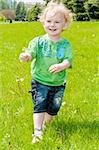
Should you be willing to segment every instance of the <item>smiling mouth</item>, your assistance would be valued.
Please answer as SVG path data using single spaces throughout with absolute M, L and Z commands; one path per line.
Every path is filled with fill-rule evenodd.
M 56 29 L 48 29 L 51 31 L 56 31 Z

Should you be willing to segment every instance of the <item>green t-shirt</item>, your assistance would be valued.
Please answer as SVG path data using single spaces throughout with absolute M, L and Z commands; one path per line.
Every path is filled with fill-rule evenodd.
M 67 76 L 66 69 L 55 74 L 51 73 L 48 71 L 50 66 L 54 64 L 57 64 L 62 62 L 67 59 L 69 62 L 71 66 L 72 64 L 72 49 L 70 43 L 66 40 L 62 38 L 59 41 L 55 42 L 51 41 L 46 33 L 45 35 L 37 37 L 30 41 L 28 48 L 28 52 L 31 54 L 32 58 L 31 68 L 32 78 L 40 83 L 41 83 L 45 85 L 53 86 L 57 86 L 62 85 L 67 78 Z

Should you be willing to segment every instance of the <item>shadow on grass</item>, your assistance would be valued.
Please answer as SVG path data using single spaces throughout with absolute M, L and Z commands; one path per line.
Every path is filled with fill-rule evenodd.
M 66 122 L 62 120 L 58 120 L 58 119 L 54 122 L 52 122 L 52 126 L 55 131 L 62 139 L 63 142 L 65 140 L 63 139 L 68 140 L 71 135 L 75 134 L 79 135 L 85 139 L 86 138 L 90 139 L 91 140 L 95 139 L 95 137 L 97 141 L 99 138 L 99 123 L 98 121 L 94 121 L 92 122 L 85 120 L 87 121 L 80 122 L 70 121 Z

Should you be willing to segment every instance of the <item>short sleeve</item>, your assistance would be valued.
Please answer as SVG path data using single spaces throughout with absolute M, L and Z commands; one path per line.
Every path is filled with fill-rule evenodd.
M 65 54 L 65 58 L 64 59 L 68 60 L 70 64 L 70 68 L 72 68 L 72 47 L 70 43 L 68 41 L 66 48 Z
M 33 58 L 37 57 L 36 56 L 37 51 L 38 47 L 38 38 L 35 38 L 29 42 L 28 48 L 28 52 L 32 57 Z

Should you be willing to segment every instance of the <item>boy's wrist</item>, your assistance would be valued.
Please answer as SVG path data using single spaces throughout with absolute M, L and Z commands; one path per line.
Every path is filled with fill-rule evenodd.
M 61 64 L 60 62 L 60 67 L 63 69 L 65 69 L 69 67 L 70 65 L 69 61 L 68 60 L 64 60 Z

